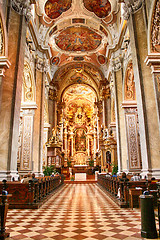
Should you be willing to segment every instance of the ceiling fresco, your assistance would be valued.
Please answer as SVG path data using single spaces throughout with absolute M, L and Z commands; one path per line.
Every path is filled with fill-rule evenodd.
M 59 17 L 62 13 L 66 11 L 71 7 L 72 1 L 73 0 L 48 0 L 45 5 L 45 12 L 47 16 L 51 19 L 55 19 Z
M 107 0 L 83 0 L 85 8 L 90 11 L 96 14 L 96 16 L 98 16 L 100 18 L 104 18 L 108 16 L 111 12 L 111 5 L 109 1 Z
M 76 98 L 76 103 L 80 105 L 82 105 L 84 102 L 84 100 L 88 102 L 88 101 L 93 104 L 94 104 L 95 100 L 96 102 L 97 97 L 95 92 L 90 87 L 86 85 L 81 85 L 75 84 L 71 86 L 65 91 L 65 92 L 63 96 L 63 100 L 67 105 L 70 102 L 74 101 L 74 103 Z
M 94 31 L 86 27 L 80 26 L 82 27 L 70 27 L 61 32 L 55 40 L 56 43 L 59 48 L 66 51 L 80 51 L 82 52 L 94 50 L 101 44 L 102 37 Z
M 74 70 L 74 74 L 79 73 L 83 73 L 81 74 L 85 75 L 89 76 L 87 77 L 95 81 L 95 82 L 98 86 L 100 83 L 100 81 L 104 80 L 104 76 L 101 70 L 93 65 L 88 63 L 72 63 L 68 64 L 65 64 L 67 65 L 63 66 L 57 70 L 54 76 L 54 78 L 53 80 L 57 82 L 61 82 L 65 80 L 68 76 L 69 73 L 71 73 L 71 75 L 74 75 L 70 72 L 73 72 Z

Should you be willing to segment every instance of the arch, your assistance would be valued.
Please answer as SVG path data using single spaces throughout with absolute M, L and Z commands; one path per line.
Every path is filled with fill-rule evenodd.
M 84 63 L 76 63 L 71 64 L 67 64 L 59 68 L 54 75 L 54 76 L 50 84 L 51 85 L 55 86 L 56 84 L 59 86 L 58 97 L 58 101 L 60 101 L 62 94 L 65 90 L 68 87 L 74 84 L 85 84 L 91 87 L 97 93 L 97 97 L 99 100 L 100 95 L 99 88 L 102 80 L 103 81 L 104 80 L 104 76 L 101 70 L 100 70 L 92 64 Z

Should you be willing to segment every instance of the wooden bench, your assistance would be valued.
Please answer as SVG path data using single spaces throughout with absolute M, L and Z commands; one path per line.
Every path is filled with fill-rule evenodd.
M 39 208 L 48 198 L 54 190 L 55 189 L 64 183 L 63 175 L 62 177 L 58 176 L 54 177 L 46 177 L 38 178 L 38 183 L 34 183 L 31 179 L 29 183 L 13 182 L 5 182 L 7 181 L 0 182 L 0 192 L 2 192 L 2 190 L 6 190 L 9 194 L 12 194 L 12 197 L 9 202 L 9 208 L 18 208 L 22 209 L 29 208 Z
M 104 188 L 105 188 L 115 202 L 121 207 L 129 207 L 129 206 L 133 207 L 134 205 L 134 198 L 135 194 L 139 194 L 144 192 L 143 191 L 147 190 L 152 194 L 154 195 L 154 203 L 156 207 L 157 198 L 156 197 L 158 192 L 156 183 L 151 181 L 152 180 L 144 180 L 146 179 L 139 181 L 127 181 L 125 182 L 120 180 L 120 177 L 107 177 L 104 175 L 98 174 L 98 183 Z M 141 188 L 143 190 L 141 191 L 135 191 L 133 190 L 137 188 Z M 120 196 L 119 194 L 120 191 Z

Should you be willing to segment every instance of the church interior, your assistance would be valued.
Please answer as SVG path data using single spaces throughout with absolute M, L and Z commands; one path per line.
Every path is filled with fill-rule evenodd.
M 29 173 L 34 173 L 37 178 L 43 178 L 45 174 L 49 176 L 54 172 L 64 176 L 66 181 L 75 180 L 80 176 L 84 180 L 91 181 L 87 184 L 66 184 L 67 188 L 61 186 L 59 192 L 57 190 L 50 203 L 56 203 L 50 209 L 49 202 L 40 209 L 34 216 L 46 211 L 45 217 L 54 222 L 54 230 L 51 225 L 49 230 L 39 229 L 45 222 L 33 222 L 35 231 L 29 232 L 30 221 L 27 222 L 28 226 L 27 231 L 24 227 L 21 217 L 34 214 L 31 210 L 19 210 L 15 209 L 9 212 L 10 225 L 8 230 L 13 231 L 12 239 L 106 239 L 110 240 L 119 239 L 134 240 L 141 238 L 135 230 L 140 221 L 140 211 L 124 210 L 118 208 L 96 183 L 94 172 L 119 176 L 124 172 L 130 177 L 137 174 L 143 180 L 160 179 L 160 34 L 160 0 L 0 0 L 0 144 L 0 181 L 17 182 Z M 123 215 L 121 225 L 124 233 L 118 233 L 117 222 L 118 214 Z M 80 217 L 88 219 L 87 232 L 87 237 L 83 235 L 84 227 L 83 220 L 78 223 Z M 134 227 L 132 223 L 127 226 L 127 217 L 133 213 L 132 220 L 137 222 Z M 14 223 L 14 214 L 19 214 L 20 225 Z M 110 221 L 110 227 L 106 227 L 108 223 L 104 220 L 106 216 Z M 65 208 L 60 212 L 56 208 L 61 209 L 61 204 Z M 82 204 L 89 198 L 88 205 Z M 70 218 L 65 221 L 65 217 L 68 213 Z M 22 227 L 19 233 L 15 228 Z M 112 234 L 106 230 L 114 229 Z M 79 224 L 78 230 L 72 230 Z M 63 223 L 59 220 L 64 216 Z M 52 211 L 47 213 L 47 208 Z M 84 199 L 80 194 L 84 193 Z
M 112 172 L 113 168 L 118 166 L 118 173 L 126 172 L 128 174 L 139 173 L 143 178 L 160 177 L 159 155 L 160 151 L 159 118 L 159 61 L 160 57 L 159 22 L 159 1 L 137 1 L 107 0 L 101 1 L 77 0 L 53 1 L 35 0 L 27 1 L 10 0 L 1 2 L 0 34 L 1 38 L 0 67 L 1 67 L 0 130 L 1 145 L 0 150 L 0 180 L 16 178 L 33 171 L 37 176 L 43 175 L 44 167 L 53 165 L 58 169 L 72 168 L 73 172 L 78 171 L 78 167 L 84 166 L 84 171 L 97 167 L 98 170 Z

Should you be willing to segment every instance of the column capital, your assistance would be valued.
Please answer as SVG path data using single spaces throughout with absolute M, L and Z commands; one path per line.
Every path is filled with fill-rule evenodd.
M 107 99 L 111 97 L 110 87 L 106 87 L 108 88 L 104 88 L 102 92 L 102 99 Z
M 44 61 L 45 60 L 37 56 L 36 59 L 36 69 L 41 72 L 44 72 L 45 66 Z
M 3 56 L 1 57 L 0 58 L 0 76 L 4 76 L 4 74 L 7 68 L 9 68 L 11 64 L 7 58 Z
M 31 12 L 31 5 L 30 0 L 11 0 L 11 5 L 12 9 L 18 13 L 18 14 L 26 16 L 25 17 L 27 22 L 29 22 L 30 19 L 32 15 Z
M 124 0 L 124 5 L 123 10 L 124 8 L 124 12 L 123 16 L 125 20 L 128 20 L 130 16 L 130 14 L 134 14 L 135 12 L 141 8 L 144 1 L 145 0 Z
M 154 54 L 154 53 L 152 54 L 150 54 L 146 57 L 145 61 L 146 65 L 151 67 L 152 71 L 152 73 L 160 73 L 160 54 L 158 53 Z
M 112 59 L 112 70 L 115 72 L 119 71 L 122 67 L 122 61 L 121 57 L 117 57 L 114 59 Z
M 50 100 L 57 101 L 57 91 L 55 89 L 51 89 L 50 87 L 49 92 L 49 94 L 48 95 Z

